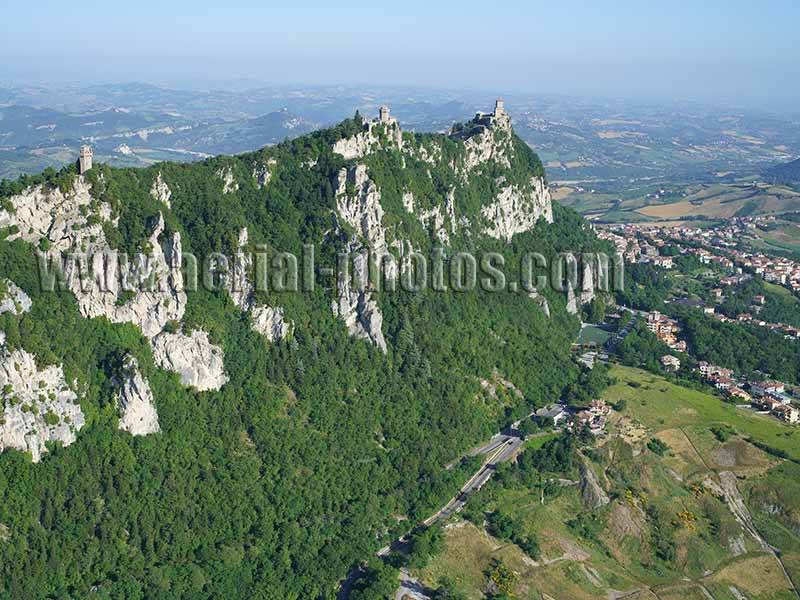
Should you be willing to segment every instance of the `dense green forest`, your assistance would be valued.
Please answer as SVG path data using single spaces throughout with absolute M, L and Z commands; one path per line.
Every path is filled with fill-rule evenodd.
M 379 293 L 388 353 L 350 335 L 331 311 L 331 291 L 322 286 L 304 294 L 268 293 L 295 324 L 293 336 L 272 345 L 250 329 L 248 319 L 223 291 L 190 291 L 184 323 L 205 329 L 223 349 L 229 382 L 219 391 L 197 392 L 182 386 L 178 376 L 155 367 L 150 346 L 135 326 L 80 317 L 73 294 L 40 291 L 33 246 L 20 241 L 0 241 L 0 271 L 33 298 L 33 310 L 20 316 L 5 313 L 0 321 L 9 345 L 34 352 L 40 365 L 63 363 L 68 382 L 75 382 L 88 423 L 70 448 L 52 447 L 41 463 L 33 465 L 28 455 L 9 450 L 0 455 L 0 521 L 9 533 L 0 540 L 0 598 L 126 598 L 333 598 L 340 579 L 404 528 L 401 517 L 416 523 L 452 496 L 469 475 L 467 466 L 446 470 L 443 466 L 527 411 L 559 397 L 580 376 L 568 349 L 578 330 L 578 319 L 567 314 L 562 294 L 545 291 L 553 315 L 549 319 L 525 293 Z M 186 252 L 233 251 L 240 227 L 248 227 L 251 242 L 299 254 L 303 243 L 325 240 L 335 205 L 331 177 L 347 162 L 331 152 L 331 143 L 360 129 L 356 120 L 249 155 L 216 158 L 193 164 L 161 164 L 142 170 L 96 166 L 87 176 L 98 199 L 109 203 L 119 221 L 105 232 L 113 247 L 128 251 L 147 250 L 143 243 L 159 211 L 169 231 L 180 231 Z M 452 175 L 444 166 L 430 168 L 391 147 L 372 154 L 367 161 L 384 193 L 385 221 L 394 224 L 391 235 L 404 236 L 424 249 L 434 245 L 428 232 L 400 211 L 400 185 L 409 185 L 429 203 L 440 201 Z M 467 235 L 453 237 L 453 249 L 482 249 L 502 252 L 512 272 L 525 252 L 591 251 L 598 241 L 578 215 L 556 205 L 555 222 L 515 236 L 511 244 Z M 112 379 L 121 355 L 135 355 L 154 392 L 162 433 L 139 438 L 118 430 Z M 459 214 L 476 215 L 481 194 L 492 191 L 499 172 L 495 167 L 474 174 L 455 196 Z M 37 183 L 70 188 L 75 168 L 0 186 L 4 197 Z M 505 175 L 511 180 L 542 169 L 537 157 L 514 136 L 519 158 Z M 524 396 L 491 397 L 479 384 L 496 372 L 515 383 Z M 250 173 L 254 160 L 275 159 L 270 185 L 260 189 Z M 172 190 L 171 210 L 153 199 L 148 192 L 159 172 Z M 406 134 L 409 144 L 441 143 L 447 152 L 463 152 L 461 145 L 444 137 Z M 240 183 L 238 190 L 224 194 L 217 171 L 229 168 Z M 320 265 L 334 260 L 336 247 L 320 246 Z

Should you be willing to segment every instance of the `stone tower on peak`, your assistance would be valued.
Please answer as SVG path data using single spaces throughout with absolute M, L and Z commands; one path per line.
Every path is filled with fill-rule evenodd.
M 501 98 L 496 98 L 495 107 L 493 113 L 488 113 L 478 112 L 474 118 L 473 123 L 480 126 L 489 127 L 496 126 L 507 129 L 510 129 L 511 125 L 511 119 L 509 114 L 505 111 L 504 100 Z
M 83 175 L 92 168 L 93 151 L 90 145 L 85 145 L 81 147 L 79 154 L 79 174 Z
M 382 105 L 379 109 L 379 122 L 386 124 L 390 122 L 390 111 L 388 105 Z

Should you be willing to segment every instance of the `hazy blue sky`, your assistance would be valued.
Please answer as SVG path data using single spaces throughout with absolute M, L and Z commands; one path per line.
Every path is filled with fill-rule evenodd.
M 324 2 L 162 1 L 143 0 L 119 2 L 29 0 L 3 3 L 3 27 L 0 43 L 0 77 L 8 79 L 110 81 L 140 80 L 173 84 L 243 78 L 275 83 L 333 83 L 415 84 L 556 93 L 713 99 L 791 105 L 800 101 L 800 3 L 793 1 L 619 1 L 604 3 L 566 0 L 450 3 L 412 0 L 375 2 L 329 1 Z

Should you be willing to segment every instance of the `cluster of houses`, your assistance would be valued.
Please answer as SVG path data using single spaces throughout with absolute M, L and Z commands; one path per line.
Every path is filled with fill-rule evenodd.
M 567 431 L 574 432 L 581 430 L 587 426 L 593 435 L 601 435 L 604 431 L 612 408 L 607 405 L 605 401 L 597 399 L 592 401 L 587 408 L 579 410 L 560 404 L 540 409 L 534 413 L 537 418 L 551 419 L 554 427 L 558 427 L 562 424 Z
M 591 402 L 588 408 L 580 411 L 575 415 L 571 426 L 576 429 L 588 426 L 593 435 L 599 435 L 603 432 L 606 426 L 608 417 L 611 413 L 611 409 L 603 400 L 597 399 Z
M 734 285 L 741 282 L 746 275 L 744 270 L 760 276 L 767 281 L 781 285 L 800 293 L 800 263 L 789 258 L 770 256 L 761 253 L 744 251 L 736 247 L 741 240 L 752 236 L 752 230 L 775 219 L 763 216 L 731 219 L 726 225 L 712 229 L 703 229 L 685 226 L 663 227 L 646 224 L 629 224 L 612 226 L 598 233 L 599 237 L 611 241 L 628 262 L 648 262 L 666 269 L 675 267 L 672 257 L 660 256 L 658 249 L 671 241 L 681 245 L 681 252 L 695 255 L 702 264 L 715 264 L 727 270 L 737 269 L 740 273 L 721 279 L 721 285 Z
M 734 377 L 732 370 L 721 367 L 704 362 L 700 362 L 698 367 L 701 376 L 733 401 L 752 404 L 755 408 L 773 415 L 788 423 L 795 424 L 800 422 L 800 410 L 792 406 L 790 397 L 786 395 L 786 385 L 780 382 L 770 381 L 753 381 L 748 383 L 750 393 L 744 390 L 742 385 Z
M 665 344 L 672 350 L 679 352 L 686 352 L 687 347 L 686 342 L 677 338 L 676 334 L 680 332 L 681 328 L 679 324 L 676 320 L 666 316 L 658 311 L 653 311 L 647 314 L 646 323 L 649 330 L 655 334 L 657 338 Z
M 730 323 L 749 324 L 767 328 L 776 333 L 783 335 L 786 339 L 795 340 L 800 340 L 800 328 L 795 327 L 784 323 L 773 323 L 762 320 L 750 313 L 744 313 L 740 314 L 735 318 L 731 318 L 719 313 L 716 313 L 712 306 L 703 310 L 707 314 L 722 322 Z M 757 314 L 760 312 L 761 306 L 754 306 L 750 309 Z M 761 298 L 763 300 L 763 296 L 757 296 L 755 300 L 757 303 Z

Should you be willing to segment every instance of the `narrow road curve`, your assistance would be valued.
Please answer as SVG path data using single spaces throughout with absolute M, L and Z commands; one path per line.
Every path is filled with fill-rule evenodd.
M 494 435 L 489 442 L 474 449 L 464 456 L 478 456 L 483 455 L 487 457 L 480 468 L 462 487 L 457 495 L 438 511 L 422 523 L 426 528 L 448 518 L 463 508 L 472 493 L 479 489 L 492 477 L 498 464 L 514 457 L 526 441 L 516 431 L 522 420 L 512 424 L 508 429 Z M 386 556 L 393 551 L 400 551 L 407 547 L 409 540 L 409 533 L 377 551 L 377 556 L 381 557 Z M 361 573 L 360 569 L 356 568 L 342 581 L 337 596 L 340 600 L 348 597 L 350 588 Z M 541 431 L 526 438 L 531 439 L 551 434 L 552 432 Z M 531 413 L 524 418 L 529 418 L 535 413 Z M 456 461 L 449 466 L 455 465 Z

